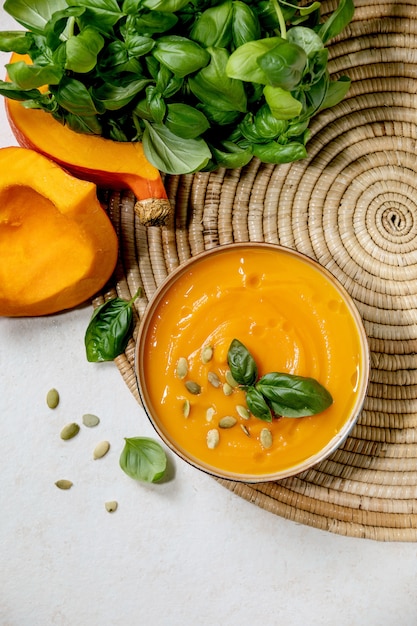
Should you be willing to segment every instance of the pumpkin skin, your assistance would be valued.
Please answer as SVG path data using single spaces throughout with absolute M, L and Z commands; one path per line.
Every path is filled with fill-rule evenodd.
M 53 118 L 49 113 L 38 109 L 25 108 L 20 102 L 6 98 L 5 105 L 9 125 L 18 143 L 22 147 L 34 150 L 48 157 L 77 177 L 92 182 L 99 187 L 118 190 L 130 189 L 139 203 L 144 203 L 156 213 L 148 221 L 142 217 L 143 208 L 141 204 L 137 207 L 137 212 L 142 222 L 150 225 L 164 223 L 170 212 L 170 206 L 160 172 L 146 159 L 141 142 L 117 142 L 95 135 L 77 133 Z M 13 53 L 9 62 L 25 61 L 29 65 L 31 61 L 30 56 Z
M 0 316 L 41 316 L 72 308 L 83 303 L 95 295 L 111 277 L 117 261 L 118 249 L 118 239 L 111 223 L 97 197 L 97 187 L 92 183 L 73 177 L 54 162 L 35 151 L 19 147 L 0 148 Z

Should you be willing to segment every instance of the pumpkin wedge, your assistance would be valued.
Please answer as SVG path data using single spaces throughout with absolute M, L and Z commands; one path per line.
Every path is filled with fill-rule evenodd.
M 160 173 L 145 157 L 142 144 L 138 142 L 117 142 L 94 135 L 77 133 L 53 118 L 49 113 L 38 109 L 25 108 L 19 101 L 6 99 L 6 112 L 11 129 L 19 145 L 36 151 L 50 158 L 76 176 L 107 189 L 130 189 L 137 199 L 135 210 L 141 222 L 147 225 L 157 225 L 165 222 L 170 211 L 170 206 Z M 30 56 L 13 53 L 10 62 L 23 61 L 30 65 Z
M 92 183 L 73 177 L 54 162 L 35 151 L 19 147 L 0 148 L 0 316 L 41 316 L 72 308 L 94 296 L 108 281 L 116 265 L 118 250 L 118 240 L 112 225 L 97 197 L 97 187 Z

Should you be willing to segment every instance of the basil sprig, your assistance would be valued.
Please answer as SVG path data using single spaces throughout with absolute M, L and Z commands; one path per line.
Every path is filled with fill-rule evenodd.
M 165 475 L 167 464 L 167 456 L 161 445 L 153 439 L 145 437 L 135 437 L 133 438 L 125 438 L 125 445 L 120 456 L 119 463 L 122 470 L 133 479 L 145 482 L 157 482 Z
M 268 373 L 258 379 L 258 371 L 256 362 L 246 347 L 239 340 L 235 339 L 231 342 L 228 352 L 228 364 L 234 379 L 246 392 L 246 400 L 249 410 L 254 416 L 270 423 L 274 417 L 281 417 L 298 418 L 319 413 L 328 408 L 333 402 L 331 394 L 316 379 L 286 373 L 274 372 Z
M 140 287 L 136 294 L 128 301 L 118 297 L 109 299 L 101 305 L 95 309 L 87 328 L 84 339 L 87 359 L 90 362 L 96 362 L 111 361 L 124 352 L 132 333 L 133 325 L 133 302 L 143 293 Z
M 11 82 L 0 81 L 0 95 L 22 101 L 26 107 L 42 109 L 76 132 L 95 134 L 113 140 L 142 142 L 147 159 L 163 173 L 182 174 L 196 171 L 243 167 L 255 156 L 265 163 L 289 163 L 306 157 L 310 120 L 321 110 L 335 105 L 345 97 L 350 85 L 348 76 L 331 79 L 329 72 L 327 43 L 342 32 L 353 18 L 354 0 L 340 0 L 336 8 L 322 19 L 320 1 L 314 0 L 307 6 L 296 0 L 100 0 L 5 0 L 3 7 L 25 30 L 0 32 L 0 50 L 28 54 L 33 64 L 19 63 L 5 65 Z

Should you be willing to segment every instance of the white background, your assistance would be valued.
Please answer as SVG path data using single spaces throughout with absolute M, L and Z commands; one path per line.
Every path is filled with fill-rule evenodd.
M 211 478 L 173 458 L 174 479 L 161 485 L 142 485 L 127 477 L 117 465 L 124 437 L 155 434 L 114 364 L 91 364 L 86 361 L 82 339 L 92 311 L 89 303 L 73 311 L 45 318 L 23 319 L 0 318 L 0 477 L 0 626 L 256 626 L 261 623 L 267 626 L 415 626 L 417 622 L 417 544 L 375 542 L 330 534 L 277 517 L 232 494 Z M 79 421 L 86 412 L 96 413 L 102 422 L 94 429 L 83 428 L 77 438 L 64 443 L 58 435 L 65 423 Z M 0 146 L 15 145 L 0 101 Z M 112 446 L 108 456 L 93 462 L 92 449 L 101 439 L 108 439 Z M 45 395 L 50 387 L 58 388 L 62 400 L 55 412 L 46 408 Z M 60 478 L 70 478 L 75 486 L 68 492 L 58 490 L 53 483 Z M 0 29 L 16 29 L 16 24 L 0 9 Z M 104 503 L 108 500 L 117 500 L 120 506 L 114 514 L 106 513 Z M 9 56 L 1 54 L 1 68 Z

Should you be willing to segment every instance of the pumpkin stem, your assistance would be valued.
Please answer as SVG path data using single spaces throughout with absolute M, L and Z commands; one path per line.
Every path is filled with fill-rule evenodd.
M 142 200 L 137 200 L 135 204 L 134 210 L 141 223 L 146 226 L 161 226 L 165 224 L 171 211 L 171 205 L 168 199 L 164 198 L 150 198 Z

